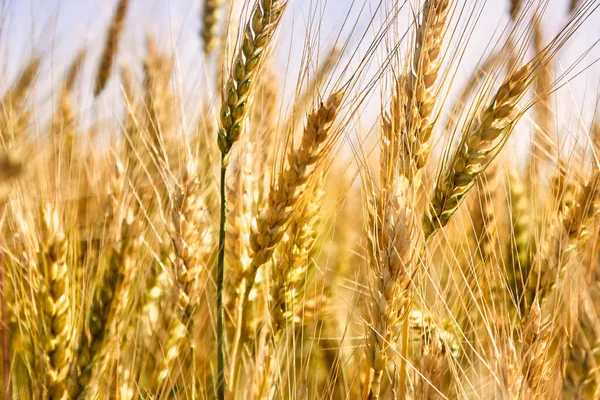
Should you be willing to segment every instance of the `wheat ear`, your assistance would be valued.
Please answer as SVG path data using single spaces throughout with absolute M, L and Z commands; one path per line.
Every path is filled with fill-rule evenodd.
M 97 96 L 103 91 L 110 77 L 114 60 L 118 47 L 122 31 L 124 27 L 124 22 L 127 9 L 129 4 L 129 0 L 119 0 L 110 26 L 107 35 L 102 55 L 96 73 L 96 80 L 94 88 L 94 95 Z
M 309 272 L 310 262 L 309 257 L 315 244 L 317 230 L 320 219 L 319 212 L 321 208 L 324 193 L 321 189 L 321 179 L 311 188 L 306 202 L 302 205 L 300 210 L 293 215 L 281 243 L 279 262 L 273 264 L 271 270 L 271 283 L 269 305 L 269 322 L 264 325 L 262 334 L 264 350 L 258 352 L 255 367 L 255 375 L 253 385 L 255 399 L 262 399 L 268 383 L 272 382 L 275 378 L 273 373 L 279 368 L 272 368 L 273 364 L 272 356 L 273 350 L 277 349 L 282 339 L 282 332 L 293 322 L 299 323 L 303 322 L 297 314 L 296 306 L 301 304 L 304 311 L 308 313 L 309 304 L 302 302 L 304 294 L 304 286 Z
M 293 208 L 302 193 L 302 189 L 310 179 L 313 171 L 312 167 L 320 160 L 323 152 L 322 146 L 329 137 L 331 128 L 340 108 L 344 93 L 343 89 L 330 95 L 328 99 L 318 107 L 308 116 L 301 142 L 300 147 L 289 152 L 285 169 L 280 173 L 275 185 L 271 189 L 268 196 L 266 207 L 261 211 L 252 228 L 250 242 L 253 253 L 251 263 L 243 280 L 240 284 L 238 298 L 236 329 L 232 346 L 229 391 L 234 390 L 236 374 L 234 370 L 240 366 L 237 359 L 240 348 L 243 344 L 246 327 L 246 317 L 249 297 L 258 269 L 268 261 L 284 234 L 284 228 L 288 221 Z
M 49 207 L 45 207 L 42 212 L 42 223 L 43 245 L 42 252 L 40 256 L 40 273 L 42 280 L 40 287 L 39 309 L 42 316 L 42 334 L 40 338 L 43 348 L 42 354 L 45 374 L 44 381 L 48 397 L 53 400 L 62 400 L 68 398 L 68 378 L 72 355 L 71 342 L 74 332 L 73 309 L 70 297 L 71 282 L 67 264 L 68 242 L 60 223 L 58 214 Z
M 202 27 L 200 33 L 203 43 L 203 49 L 205 54 L 208 55 L 213 51 L 217 40 L 216 31 L 216 26 L 218 19 L 218 15 L 219 9 L 222 5 L 222 0 L 204 0 L 204 4 L 201 15 Z
M 532 64 L 528 63 L 515 71 L 506 78 L 487 107 L 470 123 L 449 162 L 436 184 L 429 207 L 423 221 L 423 227 L 426 239 L 432 235 L 438 228 L 443 227 L 448 223 L 456 211 L 462 200 L 475 183 L 475 179 L 485 170 L 490 158 L 500 151 L 511 131 L 514 120 L 512 113 L 523 94 L 529 85 L 532 72 Z
M 427 0 L 423 7 L 422 20 L 417 29 L 415 45 L 410 68 L 406 72 L 404 95 L 404 104 L 405 126 L 403 134 L 404 140 L 400 144 L 403 148 L 402 156 L 400 162 L 400 171 L 412 181 L 416 172 L 424 166 L 428 158 L 431 148 L 430 141 L 433 129 L 434 122 L 430 120 L 437 97 L 435 91 L 439 70 L 442 62 L 441 49 L 442 43 L 445 33 L 445 26 L 449 8 L 450 0 Z
M 238 52 L 233 62 L 231 73 L 225 86 L 220 115 L 220 128 L 218 136 L 218 142 L 219 148 L 223 154 L 228 154 L 232 146 L 239 138 L 243 131 L 244 121 L 249 106 L 250 96 L 263 55 L 267 50 L 271 39 L 279 23 L 287 2 L 286 0 L 258 0 L 251 15 L 250 20 L 246 26 Z

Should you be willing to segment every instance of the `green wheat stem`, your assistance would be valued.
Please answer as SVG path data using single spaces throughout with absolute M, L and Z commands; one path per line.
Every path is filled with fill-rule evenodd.
M 224 316 L 223 303 L 224 262 L 226 230 L 226 187 L 227 155 L 223 152 L 221 156 L 220 195 L 220 221 L 219 246 L 217 276 L 217 369 L 218 367 L 217 399 L 224 400 L 225 396 L 224 346 L 224 337 L 223 320 Z

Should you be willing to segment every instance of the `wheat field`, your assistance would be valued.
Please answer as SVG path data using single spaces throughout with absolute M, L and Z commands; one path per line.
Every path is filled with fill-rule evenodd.
M 191 53 L 165 47 L 163 39 L 131 13 L 143 0 L 100 1 L 111 13 L 100 40 L 69 50 L 62 63 L 48 62 L 50 48 L 40 43 L 14 74 L 0 73 L 0 213 L 1 399 L 418 399 L 600 399 L 600 136 L 598 46 L 599 0 L 512 0 L 494 3 L 482 0 L 347 0 L 198 0 L 188 16 L 196 22 Z M 323 15 L 328 7 L 345 9 L 340 26 L 332 26 Z M 479 19 L 490 6 L 503 10 L 496 27 Z M 137 44 L 127 39 L 131 31 L 144 38 Z

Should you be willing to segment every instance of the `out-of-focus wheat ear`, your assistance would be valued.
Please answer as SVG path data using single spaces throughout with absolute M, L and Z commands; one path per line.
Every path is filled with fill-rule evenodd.
M 600 328 L 598 319 L 596 314 L 593 310 L 593 304 L 586 305 L 579 321 L 576 333 L 568 352 L 561 398 L 568 400 L 585 399 L 596 399 L 600 394 L 600 373 L 597 366 L 600 365 Z M 590 290 L 597 292 L 597 288 L 591 288 Z
M 495 215 L 495 205 L 494 203 L 499 183 L 498 171 L 499 169 L 498 162 L 494 161 L 479 178 L 476 183 L 477 189 L 477 197 L 472 207 L 470 214 L 472 219 L 479 256 L 484 263 L 490 260 L 496 251 L 495 247 L 498 237 L 496 216 Z
M 210 55 L 214 49 L 218 38 L 216 32 L 219 13 L 219 8 L 222 6 L 223 0 L 204 0 L 204 5 L 201 14 L 201 21 L 202 27 L 200 33 L 203 43 L 203 50 L 206 55 Z
M 25 107 L 31 89 L 39 72 L 41 61 L 40 57 L 33 57 L 19 74 L 14 82 L 5 93 L 0 102 L 3 108 L 0 114 L 0 138 L 6 143 L 10 143 L 17 139 L 24 137 L 27 132 L 27 128 L 31 122 L 31 111 Z
M 42 211 L 42 247 L 39 259 L 40 284 L 39 303 L 39 308 L 43 322 L 40 333 L 39 342 L 41 346 L 40 353 L 45 368 L 43 379 L 48 398 L 55 400 L 68 399 L 68 383 L 70 367 L 73 355 L 71 343 L 75 335 L 73 307 L 71 303 L 71 279 L 67 262 L 68 244 L 58 213 L 49 206 L 45 206 Z
M 534 68 L 531 62 L 519 68 L 506 78 L 487 107 L 481 111 L 467 126 L 457 147 L 436 183 L 430 203 L 423 220 L 423 228 L 426 238 L 432 235 L 438 228 L 443 227 L 448 223 L 458 208 L 464 197 L 472 187 L 476 178 L 486 169 L 490 159 L 499 153 L 511 132 L 516 117 L 513 112 L 518 102 L 530 84 Z
M 5 188 L 10 182 L 10 180 L 18 176 L 22 173 L 24 165 L 19 158 L 5 151 L 0 151 L 0 185 Z M 0 190 L 0 193 L 4 192 L 4 190 Z
M 65 77 L 64 90 L 67 92 L 71 92 L 74 86 L 76 81 L 80 74 L 87 55 L 87 49 L 81 49 L 77 54 L 75 58 L 70 65 L 68 69 Z
M 542 315 L 542 312 L 538 303 L 536 301 L 532 306 L 528 313 L 521 321 L 522 336 L 520 353 L 521 371 L 524 378 L 523 389 L 529 396 L 538 395 L 545 392 L 544 391 L 549 385 L 550 380 L 558 378 L 556 375 L 552 376 L 552 372 L 556 373 L 556 368 L 552 366 L 556 360 L 547 352 L 553 339 L 553 325 L 547 316 Z
M 417 172 L 426 164 L 431 148 L 431 136 L 433 131 L 434 123 L 431 119 L 436 100 L 437 80 L 442 61 L 442 43 L 445 35 L 446 21 L 450 7 L 451 0 L 427 0 L 423 5 L 422 20 L 417 28 L 415 44 L 412 57 L 412 62 L 405 72 L 404 107 L 403 111 L 405 115 L 405 126 L 401 134 L 403 138 L 398 140 L 402 150 L 400 162 L 400 172 L 412 181 Z
M 587 183 L 581 189 L 575 205 L 569 209 L 565 216 L 563 224 L 569 238 L 573 245 L 584 246 L 591 237 L 591 228 L 595 219 L 600 212 L 600 170 L 595 170 Z
M 9 105 L 16 110 L 20 110 L 23 106 L 24 101 L 28 95 L 38 75 L 41 63 L 41 58 L 36 56 L 31 59 L 30 60 L 25 67 L 19 74 L 13 85 L 9 88 L 3 97 L 1 103 L 5 105 Z
M 173 68 L 173 59 L 161 53 L 153 36 L 149 34 L 146 39 L 147 49 L 146 57 L 144 61 L 144 81 L 143 85 L 145 93 L 145 99 L 147 115 L 147 131 L 150 136 L 150 142 L 157 159 L 164 162 L 165 151 L 173 132 L 175 110 L 175 98 L 170 88 L 170 79 Z
M 220 129 L 218 135 L 218 145 L 223 155 L 228 154 L 232 146 L 240 137 L 244 128 L 244 123 L 256 78 L 256 74 L 260 69 L 261 62 L 268 50 L 270 42 L 278 26 L 288 0 L 257 0 L 249 20 L 245 28 L 237 54 L 233 61 L 232 68 L 224 88 L 220 116 Z
M 252 214 L 255 201 L 255 176 L 253 172 L 253 153 L 249 145 L 240 147 L 240 154 L 234 170 L 232 183 L 228 187 L 228 216 L 227 237 L 225 249 L 225 256 L 229 270 L 229 283 L 226 288 L 225 308 L 227 317 L 234 318 L 235 310 L 235 304 L 237 297 L 236 290 L 250 266 L 251 258 L 250 238 L 252 223 Z
M 449 396 L 452 385 L 452 373 L 447 366 L 452 358 L 456 359 L 459 355 L 459 340 L 455 334 L 446 328 L 445 324 L 437 324 L 430 313 L 418 310 L 414 310 L 410 312 L 408 323 L 410 331 L 411 342 L 417 346 L 416 352 L 419 356 L 417 367 L 419 373 L 415 374 L 414 393 L 414 399 L 439 399 Z
M 107 336 L 114 322 L 122 283 L 127 270 L 123 257 L 124 251 L 130 245 L 131 238 L 127 235 L 122 235 L 118 241 L 113 244 L 103 270 L 99 270 L 100 276 L 93 288 L 93 296 L 85 317 L 85 334 L 81 335 L 76 352 L 77 380 L 70 393 L 75 399 L 85 395 L 92 378 L 92 374 L 103 356 L 110 357 L 105 352 Z M 106 215 L 113 222 L 118 221 L 118 216 L 125 176 L 125 172 L 121 163 L 117 160 L 111 176 L 110 190 Z
M 344 94 L 344 89 L 331 94 L 325 102 L 308 115 L 299 149 L 290 149 L 285 167 L 272 187 L 268 195 L 266 207 L 261 210 L 253 225 L 250 240 L 252 251 L 252 261 L 239 287 L 236 330 L 232 346 L 229 391 L 235 390 L 236 373 L 233 371 L 240 366 L 237 358 L 240 348 L 243 344 L 246 329 L 248 301 L 259 268 L 269 260 L 284 234 L 284 227 L 288 223 L 292 211 L 302 193 L 302 190 L 313 175 L 315 164 L 322 159 L 323 151 L 323 146 L 330 137 L 332 127 L 340 109 Z
M 162 354 L 155 372 L 156 382 L 156 387 L 161 393 L 172 384 L 168 380 L 177 376 L 176 369 L 176 361 L 183 356 L 182 352 L 185 348 L 186 343 L 193 341 L 193 336 L 196 332 L 193 322 L 195 312 L 199 305 L 201 291 L 205 290 L 208 275 L 208 265 L 213 246 L 213 235 L 210 218 L 206 205 L 200 182 L 195 173 L 195 168 L 194 164 L 188 164 L 182 178 L 181 187 L 176 188 L 171 214 L 172 220 L 172 237 L 174 258 L 175 310 L 166 315 L 166 335 L 162 344 Z M 193 345 L 190 349 L 192 360 L 196 354 Z
M 507 283 L 509 288 L 513 293 L 513 297 L 521 304 L 523 304 L 525 292 L 525 285 L 529 275 L 531 262 L 532 240 L 531 212 L 529 198 L 519 171 L 513 168 L 510 168 L 508 180 L 510 198 L 509 198 L 511 230 L 510 237 L 510 253 L 509 251 L 510 262 L 507 269 Z
M 389 188 L 393 187 L 392 183 L 397 175 L 397 168 L 401 154 L 402 139 L 400 134 L 405 124 L 404 104 L 406 103 L 406 75 L 400 75 L 396 80 L 390 103 L 389 112 L 383 113 L 381 121 L 381 137 L 379 141 L 380 149 L 380 178 L 382 191 L 384 192 Z
M 271 176 L 268 166 L 273 165 L 277 148 L 276 143 L 276 137 L 278 120 L 279 102 L 278 96 L 279 86 L 278 77 L 272 69 L 268 68 L 262 77 L 258 85 L 255 98 L 251 107 L 250 118 L 250 129 L 257 134 L 256 139 L 253 140 L 254 148 L 254 157 L 256 160 L 254 171 L 255 176 L 260 176 L 263 178 L 258 182 L 259 198 L 263 198 L 270 182 Z
M 555 123 L 555 115 L 553 107 L 551 93 L 554 76 L 552 59 L 547 64 L 540 68 L 535 80 L 534 87 L 535 92 L 538 99 L 534 105 L 535 115 L 535 125 L 532 149 L 529 155 L 529 174 L 534 182 L 538 182 L 540 169 L 551 161 L 556 159 L 558 146 L 557 143 L 558 138 Z M 540 16 L 535 16 L 532 21 L 533 37 L 534 48 L 537 56 L 541 56 L 544 50 L 542 22 Z
M 600 168 L 600 122 L 595 122 L 592 128 L 591 137 L 592 153 L 593 151 L 592 158 L 592 162 L 595 166 L 595 168 Z
M 576 9 L 579 4 L 580 0 L 570 0 L 569 9 L 570 13 L 572 14 L 574 13 Z
M 57 170 L 61 169 L 60 164 L 70 167 L 73 160 L 74 148 L 76 146 L 78 117 L 72 103 L 71 97 L 71 93 L 64 88 L 61 92 L 58 108 L 52 116 L 50 131 L 52 132 L 52 137 L 54 148 L 54 156 L 57 164 L 56 165 Z
M 126 12 L 129 4 L 129 0 L 117 0 L 119 1 L 106 37 L 104 47 L 96 73 L 96 79 L 94 89 L 94 96 L 98 96 L 104 89 L 111 75 L 114 60 L 117 52 L 122 31 L 123 31 Z
M 510 8 L 509 10 L 510 16 L 513 21 L 517 21 L 519 15 L 522 7 L 523 5 L 523 0 L 510 0 Z

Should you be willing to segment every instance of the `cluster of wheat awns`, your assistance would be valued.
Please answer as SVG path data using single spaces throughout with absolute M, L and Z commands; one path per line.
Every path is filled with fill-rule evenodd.
M 340 41 L 322 58 L 316 56 L 311 29 L 307 29 L 305 56 L 291 103 L 278 83 L 287 77 L 273 55 L 291 0 L 202 1 L 198 49 L 206 61 L 204 91 L 212 87 L 217 95 L 196 94 L 202 107 L 193 124 L 187 124 L 174 79 L 177 61 L 151 34 L 147 36 L 141 76 L 118 62 L 134 0 L 117 0 L 90 90 L 98 103 L 114 88 L 126 110 L 116 127 L 107 127 L 101 120 L 84 123 L 77 99 L 90 48 L 78 52 L 62 75 L 50 118 L 41 118 L 34 105 L 36 78 L 43 73 L 44 57 L 34 55 L 0 96 L 0 261 L 2 398 L 27 399 L 239 398 L 410 399 L 600 399 L 600 122 L 580 131 L 574 148 L 561 144 L 574 132 L 562 132 L 553 93 L 570 77 L 556 74 L 556 54 L 598 7 L 596 0 L 571 1 L 564 25 L 553 38 L 542 28 L 547 1 L 512 1 L 506 5 L 506 35 L 485 55 L 471 53 L 467 42 L 479 0 L 467 6 L 458 0 L 389 1 L 380 8 L 382 27 L 374 27 L 374 17 L 364 32 L 377 32 L 365 53 L 356 52 Z M 482 60 L 456 96 L 454 77 L 462 56 Z M 371 113 L 375 90 L 381 90 L 377 124 L 365 135 L 363 121 Z M 524 146 L 530 132 L 530 149 L 524 162 L 504 156 L 506 147 Z M 99 131 L 106 133 L 108 145 L 94 145 Z M 399 17 L 408 10 L 410 24 Z

